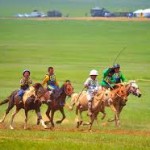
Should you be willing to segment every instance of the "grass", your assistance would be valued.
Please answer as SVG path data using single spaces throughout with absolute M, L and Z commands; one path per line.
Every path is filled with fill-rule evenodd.
M 4 144 L 2 143 L 6 143 L 9 145 L 10 141 L 12 145 L 12 149 L 18 148 L 23 145 L 26 144 L 24 148 L 23 146 L 22 149 L 42 149 L 52 149 L 56 150 L 61 148 L 62 149 L 67 149 L 72 148 L 76 150 L 77 149 L 100 149 L 98 148 L 104 149 L 108 149 L 111 145 L 111 149 L 124 149 L 124 148 L 128 150 L 133 149 L 148 149 L 150 145 L 149 144 L 149 138 L 145 137 L 145 139 L 143 143 L 142 143 L 140 147 L 137 143 L 141 142 L 142 138 L 138 136 L 134 135 L 118 135 L 99 133 L 87 133 L 75 132 L 77 133 L 71 132 L 69 133 L 64 136 L 64 132 L 60 131 L 48 132 L 44 131 L 42 132 L 36 131 L 32 131 L 32 133 L 29 131 L 23 132 L 25 133 L 20 133 L 20 131 L 14 131 L 13 134 L 15 135 L 19 135 L 14 139 L 8 138 L 4 140 L 1 141 L 1 146 L 5 149 L 9 148 Z M 5 133 L 5 135 L 7 135 L 12 134 L 12 130 L 10 133 L 10 131 Z M 129 142 L 128 138 L 134 138 L 134 140 Z M 23 138 L 19 137 L 23 136 Z M 22 140 L 25 139 L 26 141 Z
M 149 40 L 150 36 L 149 26 L 149 22 L 139 22 L 83 21 L 44 21 L 28 20 L 0 19 L 1 28 L 0 29 L 0 99 L 4 99 L 13 90 L 19 88 L 19 81 L 23 71 L 26 67 L 31 70 L 31 76 L 34 82 L 41 82 L 46 72 L 48 66 L 54 66 L 60 85 L 64 80 L 69 79 L 71 80 L 76 92 L 82 91 L 83 83 L 88 76 L 89 71 L 94 68 L 98 70 L 100 75 L 99 74 L 98 80 L 100 81 L 102 77 L 102 70 L 106 67 L 111 66 L 117 54 L 123 47 L 127 47 L 122 53 L 116 61 L 121 64 L 121 69 L 128 80 L 133 79 L 139 79 L 150 80 L 149 74 L 150 62 Z M 93 133 L 87 132 L 87 127 L 83 127 L 79 130 L 75 130 L 75 114 L 65 109 L 67 118 L 62 125 L 57 125 L 55 130 L 43 130 L 41 126 L 39 127 L 35 126 L 36 117 L 33 112 L 29 112 L 29 130 L 23 131 L 24 114 L 22 110 L 16 117 L 14 125 L 17 129 L 13 131 L 9 130 L 9 125 L 11 114 L 8 115 L 5 124 L 0 124 L 0 139 L 1 149 L 20 149 L 21 145 L 23 149 L 61 149 L 70 149 L 68 148 L 77 149 L 130 149 L 149 149 L 150 131 L 149 115 L 150 111 L 149 93 L 150 89 L 149 85 L 149 81 L 138 80 L 138 83 L 143 95 L 140 99 L 130 95 L 128 102 L 121 115 L 121 128 L 117 129 L 115 128 L 113 123 L 103 127 L 102 124 L 106 122 L 108 118 L 114 117 L 112 113 L 107 107 L 107 118 L 103 121 L 99 120 L 99 126 L 95 123 L 93 127 Z M 0 118 L 1 118 L 6 108 L 6 104 L 0 107 Z M 42 106 L 42 113 L 44 118 L 46 119 L 44 113 L 47 106 Z M 62 116 L 57 111 L 55 118 L 55 120 Z M 86 121 L 88 119 L 85 112 L 84 117 Z M 68 99 L 66 103 L 70 103 Z

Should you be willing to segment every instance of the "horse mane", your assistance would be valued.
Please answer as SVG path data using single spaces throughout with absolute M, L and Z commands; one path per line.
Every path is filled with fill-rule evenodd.
M 70 83 L 70 80 L 67 80 L 62 84 L 62 86 L 59 88 L 58 89 L 55 89 L 52 91 L 55 93 L 59 92 L 60 95 L 63 92 L 65 84 L 68 82 Z M 55 94 L 54 95 L 55 95 Z
M 35 90 L 34 86 L 32 86 L 27 90 L 26 90 L 23 96 L 23 101 L 25 104 L 25 100 L 26 101 L 28 97 L 30 97 L 34 95 L 35 97 Z
M 32 86 L 36 89 L 34 90 L 38 90 L 41 86 L 42 88 L 42 84 L 40 83 L 36 83 Z
M 115 84 L 113 87 L 113 89 L 117 89 L 121 87 L 122 86 L 124 85 L 121 83 L 117 83 L 119 84 Z
M 28 99 L 27 98 L 34 96 L 36 96 L 36 91 L 41 87 L 43 87 L 41 83 L 35 83 L 34 85 L 30 86 L 31 87 L 27 90 L 25 92 L 23 96 L 23 100 L 24 102 Z
M 68 82 L 70 82 L 70 80 L 66 80 L 65 83 Z

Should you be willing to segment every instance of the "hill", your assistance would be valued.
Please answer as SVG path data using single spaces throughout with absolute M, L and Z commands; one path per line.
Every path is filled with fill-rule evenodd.
M 140 8 L 142 9 L 147 8 L 150 6 L 150 1 L 148 0 L 141 0 L 143 1 L 135 0 L 134 1 L 128 0 L 104 0 L 12 0 L 14 1 L 8 0 L 0 0 L 0 16 L 11 16 L 16 14 L 17 13 L 21 13 L 30 12 L 35 9 L 46 12 L 49 10 L 57 9 L 61 11 L 64 15 L 75 16 L 85 16 L 85 14 L 90 15 L 89 12 L 91 8 L 95 6 L 104 7 L 111 11 L 133 11 Z

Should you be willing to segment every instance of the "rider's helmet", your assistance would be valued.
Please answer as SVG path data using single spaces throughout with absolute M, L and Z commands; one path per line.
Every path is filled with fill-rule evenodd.
M 96 70 L 91 70 L 89 74 L 90 76 L 93 75 L 97 76 L 98 75 L 98 71 Z
M 24 72 L 28 72 L 30 76 L 30 71 L 26 69 L 23 71 L 23 75 L 26 73 Z
M 113 67 L 114 69 L 119 68 L 120 68 L 120 65 L 118 64 L 114 64 Z

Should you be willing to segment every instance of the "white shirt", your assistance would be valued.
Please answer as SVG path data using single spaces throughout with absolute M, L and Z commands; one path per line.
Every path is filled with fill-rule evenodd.
M 99 86 L 99 84 L 97 80 L 96 79 L 94 80 L 90 77 L 85 81 L 84 85 L 87 86 L 87 91 L 90 92 L 96 92 L 98 90 Z

